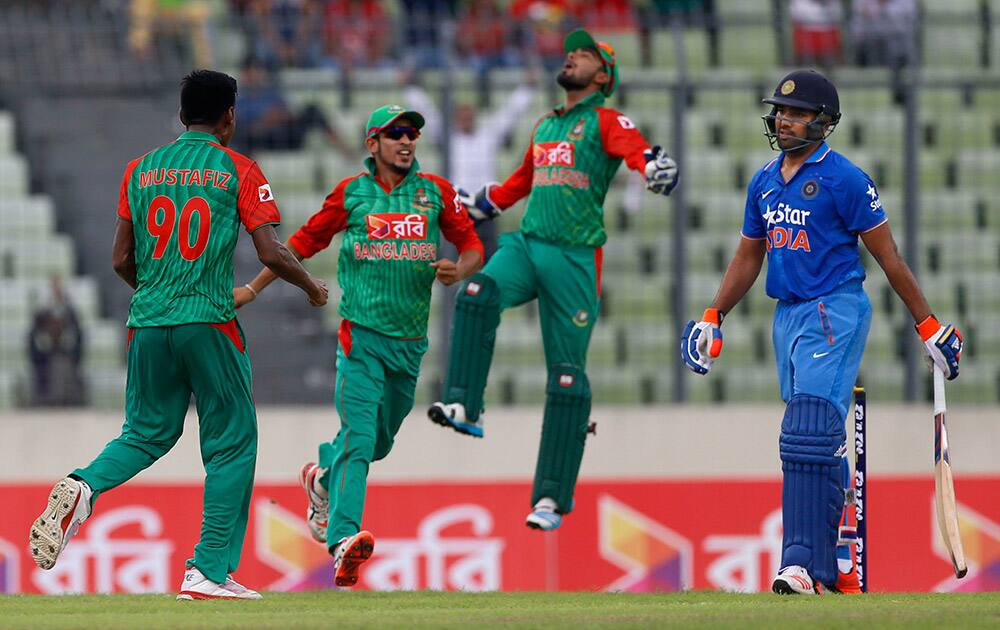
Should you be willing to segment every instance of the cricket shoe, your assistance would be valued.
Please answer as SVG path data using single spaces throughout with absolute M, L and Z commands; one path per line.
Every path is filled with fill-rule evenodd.
M 374 550 L 374 537 L 369 531 L 362 531 L 350 537 L 342 538 L 338 544 L 334 553 L 335 585 L 340 586 L 352 586 L 357 583 L 359 576 L 359 567 L 370 558 Z
M 440 402 L 434 402 L 428 410 L 428 416 L 435 423 L 445 427 L 449 427 L 458 432 L 478 438 L 482 438 L 484 433 L 482 416 L 474 422 L 468 422 L 464 405 L 460 403 L 447 404 Z
M 852 563 L 851 572 L 845 573 L 838 571 L 835 586 L 830 590 L 843 594 L 862 594 L 859 577 L 857 571 L 857 566 Z
M 308 499 L 307 522 L 313 539 L 321 543 L 326 543 L 329 508 L 328 498 L 321 495 L 316 491 L 316 484 L 323 471 L 315 462 L 308 462 L 300 469 L 300 483 L 305 491 Z
M 49 494 L 46 509 L 33 523 L 30 530 L 29 546 L 34 562 L 41 568 L 47 570 L 54 566 L 58 557 L 69 541 L 77 532 L 80 526 L 91 514 L 91 498 L 94 492 L 86 483 L 67 477 L 55 484 Z
M 819 594 L 819 588 L 805 568 L 797 565 L 792 565 L 782 569 L 772 584 L 772 592 L 783 595 L 792 595 L 796 594 L 809 595 Z
M 530 528 L 546 531 L 551 531 L 557 529 L 561 524 L 563 516 L 556 512 L 557 505 L 555 501 L 549 498 L 542 498 L 535 504 L 534 509 L 526 518 L 526 525 Z
M 206 577 L 200 570 L 193 566 L 186 567 L 186 569 L 179 593 L 176 598 L 179 601 L 207 600 L 218 599 L 240 600 L 263 599 L 259 593 L 240 584 L 227 575 L 225 584 L 219 584 Z

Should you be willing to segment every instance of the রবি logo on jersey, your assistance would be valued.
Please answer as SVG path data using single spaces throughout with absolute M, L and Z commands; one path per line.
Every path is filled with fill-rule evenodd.
M 559 142 L 545 142 L 535 143 L 533 147 L 533 163 L 535 167 L 554 166 L 562 166 L 573 167 L 575 164 L 575 146 L 572 142 L 564 141 Z
M 373 240 L 394 239 L 408 239 L 425 240 L 427 233 L 427 216 L 415 213 L 383 213 L 381 214 L 369 214 L 366 218 L 366 225 L 368 229 L 368 237 Z

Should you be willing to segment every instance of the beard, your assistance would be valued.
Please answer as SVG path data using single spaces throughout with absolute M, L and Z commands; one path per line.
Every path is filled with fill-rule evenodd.
M 565 70 L 562 70 L 557 76 L 557 83 L 567 91 L 575 91 L 584 89 L 589 85 L 590 81 L 584 81 L 567 74 Z

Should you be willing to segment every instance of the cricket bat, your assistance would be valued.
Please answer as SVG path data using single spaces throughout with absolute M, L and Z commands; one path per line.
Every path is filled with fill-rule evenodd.
M 968 573 L 959 528 L 955 493 L 949 455 L 946 422 L 945 378 L 941 369 L 935 365 L 933 369 L 934 393 L 934 414 L 935 436 L 934 448 L 935 470 L 935 500 L 938 525 L 945 545 L 949 552 L 956 577 L 961 579 Z

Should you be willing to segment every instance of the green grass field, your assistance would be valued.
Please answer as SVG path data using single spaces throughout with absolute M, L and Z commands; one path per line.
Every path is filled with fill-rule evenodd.
M 188 629 L 264 628 L 287 629 L 362 627 L 494 627 L 509 626 L 546 628 L 561 627 L 765 627 L 823 628 L 918 627 L 1000 627 L 1000 593 L 966 594 L 881 594 L 864 596 L 780 597 L 769 594 L 745 595 L 705 592 L 647 595 L 592 593 L 499 593 L 477 594 L 425 592 L 394 593 L 342 592 L 267 594 L 262 601 L 234 602 L 176 602 L 170 595 L 118 596 L 0 596 L 0 628 L 36 629 Z

